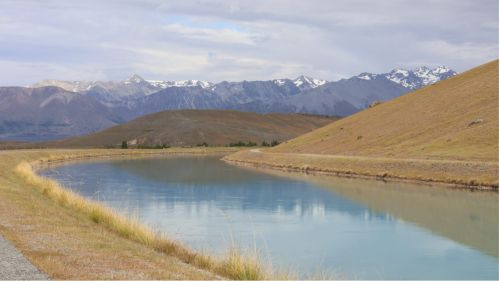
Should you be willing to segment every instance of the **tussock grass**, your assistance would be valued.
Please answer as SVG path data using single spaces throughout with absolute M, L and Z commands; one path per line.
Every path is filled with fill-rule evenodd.
M 250 257 L 244 257 L 238 249 L 234 247 L 230 249 L 229 254 L 227 259 L 224 263 L 223 267 L 229 277 L 234 279 L 247 280 L 259 280 L 265 278 L 264 271 L 261 266 L 261 263 L 257 255 Z
M 245 255 L 235 248 L 230 249 L 228 256 L 224 259 L 216 259 L 207 255 L 197 253 L 188 249 L 179 243 L 175 242 L 143 225 L 134 219 L 126 217 L 107 207 L 97 202 L 89 200 L 63 187 L 56 181 L 37 175 L 30 163 L 23 161 L 15 167 L 14 172 L 22 178 L 27 183 L 35 187 L 43 194 L 60 205 L 69 208 L 74 211 L 82 213 L 95 223 L 101 225 L 120 236 L 142 244 L 162 253 L 174 256 L 186 263 L 191 264 L 201 269 L 207 270 L 223 277 L 240 280 L 252 280 L 272 278 L 272 271 L 263 267 L 257 256 Z

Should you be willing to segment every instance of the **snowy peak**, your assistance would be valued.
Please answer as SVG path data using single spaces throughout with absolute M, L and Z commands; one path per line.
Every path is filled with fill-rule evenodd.
M 326 80 L 315 79 L 313 78 L 302 75 L 292 81 L 297 87 L 302 88 L 308 87 L 311 88 L 315 88 L 322 85 L 326 83 Z
M 67 91 L 74 92 L 79 92 L 87 90 L 93 86 L 95 82 L 89 81 L 73 81 L 51 80 L 44 80 L 37 83 L 28 86 L 28 87 L 33 88 L 43 87 L 48 86 L 53 86 L 61 88 Z
M 407 71 L 407 75 L 401 75 L 394 80 L 394 76 L 388 76 L 387 78 L 394 81 L 395 80 L 400 81 L 400 84 L 410 89 L 414 89 L 429 85 L 448 78 L 457 74 L 455 71 L 451 70 L 444 66 L 440 66 L 436 68 L 432 69 L 428 67 L 424 66 L 411 71 Z
M 405 69 L 395 68 L 397 69 L 394 69 L 389 73 L 396 76 L 399 76 L 404 77 L 409 75 L 409 71 Z
M 432 71 L 435 74 L 440 74 L 454 72 L 454 71 L 444 66 L 440 66 L 436 68 Z
M 422 67 L 419 67 L 413 70 L 414 73 L 418 73 L 422 74 L 427 73 L 431 71 L 428 67 L 424 66 L 420 66 Z
M 272 81 L 278 86 L 283 86 L 285 85 L 287 81 L 290 81 L 287 79 L 276 79 Z
M 145 81 L 142 77 L 137 74 L 133 74 L 133 75 L 123 82 L 126 84 L 137 83 L 135 84 L 140 83 Z
M 140 88 L 148 88 L 150 92 L 155 89 L 159 90 L 171 87 L 194 87 L 198 86 L 205 89 L 211 88 L 214 84 L 210 82 L 198 80 L 185 80 L 175 81 L 153 80 L 146 80 L 137 74 L 134 74 L 125 80 L 119 82 L 111 81 L 73 81 L 51 80 L 45 80 L 28 86 L 28 87 L 35 88 L 46 86 L 54 86 L 62 88 L 68 91 L 79 92 L 87 91 L 97 86 L 109 90 L 109 88 L 118 87 L 124 87 L 133 89 Z
M 448 78 L 457 74 L 456 72 L 444 66 L 440 66 L 433 69 L 424 66 L 411 70 L 399 68 L 393 69 L 391 72 L 382 74 L 362 73 L 355 77 L 364 80 L 371 80 L 375 79 L 379 77 L 384 77 L 389 80 L 411 90 L 417 89 L 437 82 Z
M 270 80 L 276 85 L 281 87 L 287 85 L 293 84 L 300 89 L 306 89 L 315 88 L 324 84 L 327 82 L 326 80 L 316 79 L 306 76 L 302 75 L 294 79 L 280 79 Z
M 197 80 L 186 80 L 174 81 L 152 80 L 146 80 L 147 82 L 153 86 L 164 89 L 171 87 L 197 87 L 197 86 L 202 88 L 205 89 L 209 88 L 213 86 L 213 83 L 205 81 Z
M 375 74 L 365 72 L 360 74 L 356 77 L 363 80 L 372 80 L 377 78 L 377 75 Z

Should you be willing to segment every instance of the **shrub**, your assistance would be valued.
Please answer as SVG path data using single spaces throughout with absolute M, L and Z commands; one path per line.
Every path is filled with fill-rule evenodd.
M 165 144 L 161 144 L 151 145 L 141 144 L 143 145 L 138 145 L 137 148 L 142 149 L 163 149 L 170 148 L 170 146 Z
M 250 147 L 255 146 L 257 146 L 257 144 L 258 143 L 249 141 L 246 146 Z
M 232 147 L 248 147 L 257 146 L 257 143 L 256 142 L 252 142 L 250 141 L 246 143 L 242 141 L 241 141 L 234 143 L 230 143 L 229 146 Z
M 383 102 L 379 101 L 376 101 L 372 102 L 369 106 L 369 108 L 372 108 L 376 106 L 381 104 Z
M 127 149 L 128 147 L 127 141 L 122 141 L 121 148 L 123 149 Z

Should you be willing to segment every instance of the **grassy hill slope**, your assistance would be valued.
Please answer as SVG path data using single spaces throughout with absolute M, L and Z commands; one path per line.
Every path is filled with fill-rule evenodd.
M 498 60 L 480 66 L 454 77 L 384 103 L 289 141 L 272 149 L 273 152 L 324 154 L 391 157 L 398 158 L 446 159 L 465 160 L 498 161 L 498 104 L 499 100 L 498 69 Z
M 228 162 L 241 165 L 348 176 L 444 183 L 463 186 L 498 187 L 498 122 L 499 87 L 498 83 L 499 67 L 498 60 L 480 66 L 454 77 L 360 112 L 269 149 L 241 151 L 223 158 Z
M 263 141 L 270 142 L 274 140 L 281 141 L 287 140 L 318 128 L 336 120 L 336 118 L 331 118 L 294 114 L 259 114 L 255 113 L 223 110 L 175 110 L 161 112 L 141 117 L 124 124 L 107 129 L 97 133 L 50 143 L 50 146 L 65 147 L 92 147 L 119 146 L 122 141 L 126 141 L 131 145 L 151 145 L 192 146 L 206 142 L 209 146 L 222 146 L 241 141 L 246 142 L 252 141 L 259 144 Z

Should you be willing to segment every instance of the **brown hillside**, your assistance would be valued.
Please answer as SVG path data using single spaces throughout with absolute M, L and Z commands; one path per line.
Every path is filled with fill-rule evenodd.
M 49 146 L 66 147 L 93 147 L 118 146 L 125 140 L 132 146 L 136 144 L 145 145 L 152 145 L 163 144 L 173 146 L 193 146 L 205 142 L 211 146 L 221 146 L 240 141 L 246 142 L 250 141 L 259 143 L 263 141 L 270 142 L 274 140 L 282 141 L 290 139 L 318 128 L 338 119 L 331 118 L 293 114 L 262 114 L 224 110 L 175 110 L 161 112 L 141 117 L 122 125 L 115 126 L 97 133 L 50 143 Z
M 498 136 L 499 69 L 498 60 L 474 68 L 457 76 L 424 88 L 348 117 L 287 142 L 270 150 L 274 152 L 360 156 L 431 159 L 489 161 L 498 162 Z

